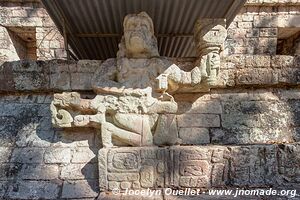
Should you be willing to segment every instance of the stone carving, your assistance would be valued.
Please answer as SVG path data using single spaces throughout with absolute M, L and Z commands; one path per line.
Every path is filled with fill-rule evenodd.
M 125 17 L 123 25 L 124 27 L 124 34 L 119 45 L 118 58 L 126 57 L 127 58 L 150 58 L 159 56 L 157 45 L 157 40 L 154 34 L 154 28 L 152 20 L 146 12 L 142 12 L 138 14 L 130 14 Z
M 100 150 L 99 159 L 106 155 L 108 160 L 106 164 L 101 163 L 99 171 L 107 172 L 107 177 L 100 187 L 102 191 L 106 190 L 117 189 L 123 190 L 128 189 L 145 189 L 149 188 L 153 189 L 166 188 L 187 188 L 195 188 L 208 189 L 211 185 L 216 186 L 224 186 L 229 172 L 229 166 L 228 157 L 226 157 L 228 150 L 222 146 L 219 149 L 207 147 L 186 147 L 182 146 L 169 148 L 161 147 L 130 147 L 132 148 L 124 147 L 106 150 L 104 149 Z M 136 166 L 140 166 L 133 171 L 126 162 L 118 162 L 120 170 L 116 171 L 114 166 L 109 163 L 117 156 L 122 160 L 128 159 L 133 153 L 135 156 Z M 216 150 L 217 151 L 219 160 L 214 159 Z M 129 183 L 127 188 L 122 188 L 126 181 Z M 127 153 L 120 154 L 120 152 L 125 152 Z M 113 188 L 109 186 L 115 186 Z
M 169 145 L 180 144 L 175 114 L 177 113 L 177 105 L 172 95 L 177 92 L 192 92 L 207 91 L 214 86 L 219 72 L 220 62 L 220 53 L 226 34 L 225 21 L 220 19 L 203 19 L 196 22 L 195 29 L 195 40 L 199 57 L 194 68 L 188 72 L 182 70 L 168 59 L 163 57 L 159 57 L 156 39 L 154 35 L 154 29 L 152 19 L 145 12 L 127 15 L 124 20 L 124 35 L 120 43 L 116 59 L 108 59 L 97 69 L 91 83 L 96 95 L 94 99 L 82 99 L 79 93 L 73 92 L 69 93 L 55 94 L 51 107 L 53 124 L 58 127 L 92 127 L 98 129 L 101 136 L 103 147 L 124 146 L 134 146 Z M 151 174 L 146 166 L 145 176 Z

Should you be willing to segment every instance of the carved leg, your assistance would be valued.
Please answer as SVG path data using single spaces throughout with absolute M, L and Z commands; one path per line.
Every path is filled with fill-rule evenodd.
M 143 146 L 149 146 L 153 145 L 153 136 L 151 130 L 150 122 L 149 117 L 148 115 L 144 115 L 143 118 L 143 127 L 142 136 L 142 140 L 141 142 Z
M 108 148 L 113 147 L 112 140 L 112 132 L 108 129 L 106 125 L 108 123 L 103 123 L 101 127 L 101 134 L 102 144 L 104 148 Z
M 111 138 L 113 137 L 127 144 L 134 146 L 141 146 L 141 136 L 135 133 L 121 129 L 112 124 L 107 122 L 108 123 L 103 123 L 101 127 L 102 141 L 104 147 L 111 147 L 112 145 Z
M 141 139 L 141 145 L 145 146 L 149 146 L 153 145 L 153 139 L 149 117 L 148 115 L 134 114 L 130 114 L 116 113 L 113 118 L 114 122 L 114 124 L 121 128 L 126 130 L 136 135 L 140 135 Z

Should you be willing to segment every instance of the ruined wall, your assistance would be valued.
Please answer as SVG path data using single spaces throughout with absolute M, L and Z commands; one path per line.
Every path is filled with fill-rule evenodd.
M 299 68 L 299 57 L 287 56 L 230 56 L 222 66 L 224 73 L 229 65 L 230 84 L 214 89 L 208 93 L 174 95 L 180 109 L 177 114 L 178 134 L 185 144 L 196 143 L 201 146 L 174 146 L 170 148 L 158 147 L 147 147 L 144 152 L 139 152 L 141 148 L 120 148 L 102 152 L 99 156 L 98 150 L 102 147 L 96 130 L 87 128 L 79 128 L 66 130 L 53 128 L 51 122 L 50 103 L 53 99 L 53 93 L 61 91 L 81 91 L 82 98 L 92 98 L 90 79 L 96 68 L 100 66 L 101 61 L 83 61 L 67 63 L 61 60 L 30 62 L 15 62 L 5 63 L 1 66 L 0 77 L 1 83 L 0 108 L 0 144 L 1 169 L 0 186 L 0 198 L 20 199 L 62 199 L 66 198 L 93 199 L 99 194 L 99 178 L 104 174 L 99 174 L 98 163 L 102 173 L 107 171 L 101 164 L 103 158 L 112 159 L 121 151 L 120 160 L 124 157 L 124 152 L 135 156 L 131 164 L 135 166 L 157 165 L 155 179 L 143 181 L 142 172 L 130 172 L 131 176 L 124 172 L 130 164 L 122 167 L 122 173 L 112 166 L 106 166 L 109 172 L 107 183 L 109 188 L 145 188 L 152 184 L 163 186 L 168 186 L 177 181 L 181 187 L 201 187 L 202 189 L 222 187 L 252 187 L 299 188 L 299 155 L 300 126 L 299 115 L 300 111 Z M 190 62 L 182 60 L 177 65 L 189 68 Z M 191 170 L 194 165 L 204 170 L 202 174 Z M 137 168 L 147 172 L 147 167 Z M 174 162 L 174 165 L 167 164 Z
M 225 54 L 261 54 L 274 55 L 276 54 L 277 40 L 281 38 L 289 38 L 300 31 L 300 2 L 296 0 L 295 1 L 289 0 L 248 0 L 244 7 L 241 10 L 229 27 L 227 40 L 225 46 Z M 288 28 L 293 28 L 294 30 L 289 34 L 281 36 L 279 29 L 281 28 L 287 29 L 282 32 L 288 33 Z
M 57 29 L 55 25 L 40 2 L 36 0 L 30 1 L 0 1 L 0 61 L 10 61 L 23 59 L 44 60 L 58 58 L 65 58 L 66 54 L 64 50 L 64 45 L 63 38 Z M 23 55 L 25 50 L 21 48 L 15 41 L 16 36 L 25 43 L 29 43 L 26 48 L 30 50 L 30 47 L 34 46 L 35 48 L 31 50 L 31 54 L 36 56 L 30 56 L 24 57 Z M 15 31 L 17 27 L 18 31 Z M 33 29 L 30 31 L 27 29 Z

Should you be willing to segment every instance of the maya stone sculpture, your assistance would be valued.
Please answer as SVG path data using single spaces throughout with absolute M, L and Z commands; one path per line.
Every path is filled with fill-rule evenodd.
M 159 57 L 156 39 L 154 35 L 154 29 L 152 19 L 144 12 L 140 13 L 127 15 L 124 20 L 124 35 L 120 43 L 116 59 L 108 59 L 97 69 L 91 83 L 97 96 L 93 100 L 80 98 L 80 94 L 75 92 L 55 94 L 51 107 L 53 124 L 58 127 L 93 127 L 99 130 L 104 147 L 121 146 L 135 146 L 168 145 L 180 144 L 175 117 L 177 110 L 177 105 L 172 95 L 177 92 L 192 92 L 207 91 L 214 86 L 219 72 L 220 62 L 220 52 L 226 36 L 226 32 L 224 20 L 218 20 L 204 19 L 197 21 L 195 28 L 195 40 L 199 57 L 196 61 L 195 67 L 189 72 L 184 71 L 165 57 Z

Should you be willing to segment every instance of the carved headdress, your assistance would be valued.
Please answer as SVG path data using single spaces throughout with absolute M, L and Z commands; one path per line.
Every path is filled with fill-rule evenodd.
M 199 57 L 211 51 L 218 50 L 216 51 L 220 51 L 223 49 L 223 45 L 225 40 L 227 36 L 226 25 L 226 20 L 224 19 L 200 19 L 196 21 L 194 29 L 194 36 L 197 52 L 197 53 Z

